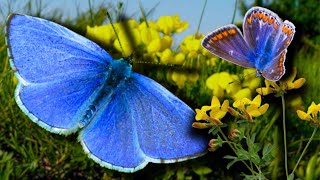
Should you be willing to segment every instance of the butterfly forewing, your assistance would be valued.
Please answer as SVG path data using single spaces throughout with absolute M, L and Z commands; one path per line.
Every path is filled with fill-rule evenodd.
M 271 54 L 274 43 L 276 41 L 277 35 L 280 30 L 280 26 L 282 23 L 281 19 L 274 13 L 264 8 L 258 7 L 252 7 L 246 14 L 244 18 L 243 28 L 244 38 L 250 47 L 256 55 L 263 54 Z
M 227 25 L 212 32 L 205 36 L 202 42 L 202 46 L 208 50 L 213 54 L 218 56 L 232 63 L 245 67 L 254 67 L 254 55 L 245 41 L 241 33 L 238 28 L 234 25 Z
M 15 97 L 18 105 L 29 118 L 47 130 L 54 133 L 67 134 L 74 132 L 78 129 L 78 123 L 82 116 L 78 116 L 90 103 L 90 98 L 94 93 L 104 82 L 107 76 L 106 70 L 110 61 L 112 60 L 111 56 L 94 43 L 58 24 L 39 18 L 23 15 L 13 14 L 8 17 L 6 34 L 10 63 L 19 81 L 16 91 Z

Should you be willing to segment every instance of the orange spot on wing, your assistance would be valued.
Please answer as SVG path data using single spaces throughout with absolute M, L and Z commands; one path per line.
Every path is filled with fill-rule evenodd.
M 235 29 L 232 29 L 228 30 L 228 33 L 232 35 L 235 34 L 236 34 L 236 30 Z
M 223 31 L 222 33 L 226 38 L 228 35 L 227 31 Z
M 220 41 L 223 37 L 223 35 L 221 33 L 217 35 L 218 39 L 220 39 Z
M 270 25 L 274 22 L 274 18 L 272 16 L 270 19 L 269 17 L 268 24 Z
M 217 36 L 213 36 L 215 37 L 211 38 L 213 41 L 217 41 L 218 40 Z
M 247 17 L 247 20 L 248 24 L 252 24 L 252 17 L 251 15 L 248 19 Z
M 258 15 L 258 13 L 256 12 L 254 12 L 253 15 L 254 18 L 256 19 Z
M 262 19 L 263 15 L 264 14 L 260 11 L 261 12 L 258 12 L 259 19 Z
M 284 52 L 283 52 L 280 57 L 278 65 L 279 69 L 282 74 L 283 71 L 283 66 L 284 54 L 285 56 Z
M 264 14 L 262 18 L 265 23 L 269 18 L 267 14 Z

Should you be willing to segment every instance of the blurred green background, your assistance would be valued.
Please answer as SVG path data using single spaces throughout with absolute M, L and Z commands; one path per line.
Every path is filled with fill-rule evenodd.
M 233 153 L 226 147 L 221 148 L 214 152 L 190 161 L 173 164 L 148 164 L 146 168 L 133 174 L 126 174 L 106 169 L 101 167 L 86 156 L 81 146 L 77 141 L 77 134 L 66 137 L 49 133 L 28 119 L 17 106 L 13 95 L 16 83 L 13 72 L 10 68 L 5 45 L 4 34 L 2 33 L 0 39 L 0 156 L 0 179 L 71 179 L 75 178 L 96 179 L 132 179 L 136 178 L 165 179 L 242 179 L 240 172 L 248 171 L 240 163 L 227 170 L 225 165 L 229 162 L 222 158 L 227 153 Z M 238 13 L 244 15 L 249 8 L 256 5 L 267 8 L 275 12 L 283 19 L 288 19 L 296 25 L 296 34 L 288 50 L 286 61 L 287 75 L 293 67 L 297 67 L 297 78 L 302 77 L 306 79 L 305 85 L 300 89 L 288 92 L 285 96 L 287 101 L 287 130 L 289 165 L 289 169 L 292 169 L 309 137 L 312 131 L 312 127 L 304 121 L 299 120 L 295 113 L 297 109 L 306 110 L 313 100 L 316 104 L 320 103 L 320 85 L 318 76 L 320 72 L 320 0 L 277 0 L 269 1 L 258 0 L 254 1 L 238 1 L 236 8 Z M 189 48 L 186 44 L 200 41 L 202 32 L 193 32 L 188 34 L 194 38 L 191 42 L 183 36 L 181 42 L 176 42 L 167 47 L 173 55 L 168 57 L 178 59 L 177 55 L 181 53 L 184 57 L 182 62 L 169 61 L 179 66 L 153 65 L 157 63 L 164 64 L 167 51 L 163 49 L 153 54 L 146 50 L 146 46 L 134 47 L 135 61 L 147 61 L 151 59 L 154 64 L 134 64 L 134 70 L 156 80 L 184 101 L 194 109 L 210 104 L 214 90 L 207 85 L 207 79 L 214 74 L 224 72 L 241 77 L 244 73 L 244 69 L 233 65 L 204 52 L 196 45 Z M 29 15 L 41 17 L 58 23 L 84 36 L 91 38 L 103 47 L 114 57 L 118 58 L 123 55 L 111 44 L 106 44 L 88 33 L 87 28 L 109 23 L 106 15 L 107 9 L 116 23 L 124 18 L 133 19 L 132 12 L 128 12 L 125 7 L 126 1 L 100 4 L 92 2 L 90 8 L 77 12 L 77 17 L 71 18 L 63 16 L 67 9 L 55 9 L 48 11 L 43 1 L 29 1 L 0 2 L 1 13 L 5 16 L 7 12 L 11 12 L 16 7 L 20 7 L 19 11 Z M 263 118 L 257 122 L 253 128 L 256 132 L 260 143 L 271 143 L 277 145 L 274 161 L 266 167 L 269 174 L 265 175 L 271 179 L 276 179 L 284 177 L 282 146 L 281 101 L 270 95 L 263 98 L 263 102 L 270 103 L 270 108 Z M 320 137 L 318 132 L 296 172 L 296 177 L 307 179 L 317 179 L 320 172 Z M 161 11 L 155 4 L 154 8 L 141 10 L 141 16 L 135 19 L 140 25 L 147 20 L 157 22 L 152 16 L 153 11 Z M 255 88 L 250 88 L 240 77 L 241 83 L 238 90 L 248 88 L 250 96 L 255 97 Z M 222 99 L 234 100 L 235 95 L 228 91 L 228 87 L 223 90 Z M 158 29 L 162 39 L 166 35 L 174 40 L 176 32 L 167 34 Z M 1 33 L 5 26 L 5 22 L 0 22 Z M 198 25 L 198 22 L 191 22 L 186 19 L 180 19 L 187 22 Z M 240 29 L 242 22 L 236 22 Z M 260 78 L 258 85 L 264 85 Z M 215 21 L 215 17 L 211 17 L 211 21 Z M 201 10 L 195 13 L 201 15 Z M 147 14 L 145 19 L 142 12 Z M 204 11 L 209 11 L 209 7 Z

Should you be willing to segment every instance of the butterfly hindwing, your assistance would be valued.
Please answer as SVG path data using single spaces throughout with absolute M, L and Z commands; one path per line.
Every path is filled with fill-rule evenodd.
M 274 81 L 278 81 L 285 73 L 285 68 L 284 64 L 286 56 L 287 50 L 283 50 L 282 53 L 272 59 L 265 67 L 261 72 L 263 76 L 264 77 L 269 80 Z
M 227 25 L 212 32 L 205 36 L 202 42 L 201 45 L 212 53 L 232 63 L 245 67 L 254 67 L 254 60 L 253 62 L 254 55 L 245 41 L 241 33 L 238 28 L 234 25 Z
M 6 33 L 6 39 L 11 66 L 14 71 L 19 83 L 16 89 L 15 97 L 18 104 L 23 111 L 35 122 L 46 129 L 51 132 L 63 134 L 68 134 L 75 131 L 78 127 L 78 121 L 82 118 L 77 115 L 81 109 L 84 111 L 94 93 L 101 85 L 107 76 L 106 69 L 109 63 L 112 59 L 110 55 L 101 49 L 98 45 L 71 31 L 55 23 L 43 19 L 22 15 L 14 14 L 8 17 Z
M 90 124 L 81 131 L 79 138 L 85 150 L 91 158 L 103 166 L 125 172 L 133 172 L 143 168 L 149 162 L 159 163 L 162 162 L 167 163 L 180 161 L 200 156 L 205 153 L 207 145 L 207 138 L 197 132 L 191 127 L 195 114 L 193 110 L 167 90 L 154 81 L 137 73 L 133 73 L 131 77 L 125 82 L 125 88 L 120 88 L 113 96 L 109 103 L 102 103 L 107 104 Z

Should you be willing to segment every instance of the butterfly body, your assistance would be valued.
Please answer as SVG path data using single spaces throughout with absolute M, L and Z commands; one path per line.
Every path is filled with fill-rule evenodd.
M 79 120 L 79 127 L 83 128 L 85 126 L 88 124 L 97 112 L 98 109 L 102 109 L 105 104 L 110 102 L 112 94 L 113 96 L 114 92 L 116 92 L 124 88 L 126 88 L 126 84 L 125 81 L 127 81 L 131 76 L 132 70 L 132 66 L 130 60 L 127 58 L 123 58 L 121 59 L 112 61 L 106 66 L 105 73 L 105 79 L 102 85 L 101 84 L 101 89 L 98 90 L 97 96 L 93 99 L 92 103 L 88 106 L 87 110 L 85 110 L 81 120 Z M 81 115 L 78 116 L 81 117 Z
M 256 68 L 257 72 L 257 75 L 262 75 L 267 79 L 273 81 L 277 81 L 284 75 L 285 71 L 284 62 L 287 49 L 293 38 L 295 31 L 295 26 L 287 20 L 283 22 L 275 13 L 267 9 L 259 7 L 253 7 L 245 14 L 243 25 L 243 36 L 239 29 L 234 25 L 227 25 L 212 32 L 205 36 L 202 42 L 202 46 L 214 54 L 232 63 L 245 67 L 252 68 Z
M 134 172 L 143 168 L 150 162 L 157 163 L 170 163 L 182 161 L 198 157 L 206 153 L 208 139 L 202 134 L 193 129 L 191 125 L 194 120 L 195 112 L 187 105 L 159 84 L 151 79 L 132 71 L 130 59 L 124 58 L 116 61 L 105 51 L 96 44 L 60 25 L 43 19 L 24 15 L 13 14 L 8 17 L 6 29 L 6 41 L 11 67 L 19 81 L 15 93 L 15 98 L 19 107 L 31 120 L 50 132 L 64 135 L 79 132 L 78 139 L 89 157 L 102 166 L 122 172 Z

